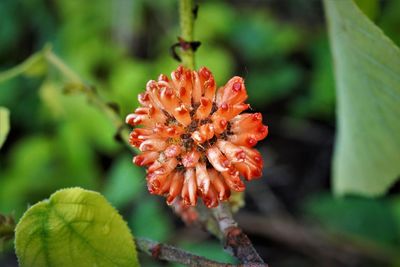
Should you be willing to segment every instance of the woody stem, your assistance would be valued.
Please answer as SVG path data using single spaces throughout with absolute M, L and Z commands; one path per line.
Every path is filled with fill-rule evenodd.
M 189 43 L 193 41 L 194 18 L 193 7 L 193 0 L 180 0 L 179 3 L 180 26 L 181 30 L 181 37 L 185 42 Z M 190 69 L 194 69 L 195 65 L 194 52 L 191 47 L 182 47 L 181 57 L 182 63 L 184 66 Z
M 253 263 L 257 263 L 261 266 L 267 266 L 257 252 L 248 237 L 238 225 L 234 219 L 229 207 L 226 203 L 220 203 L 219 206 L 212 210 L 214 217 L 218 224 L 219 230 L 222 234 L 222 240 L 224 243 L 224 247 L 234 255 L 238 259 L 245 264 Z

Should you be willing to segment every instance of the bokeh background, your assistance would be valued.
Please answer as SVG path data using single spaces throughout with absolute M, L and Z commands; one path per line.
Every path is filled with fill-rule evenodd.
M 199 7 L 195 35 L 202 44 L 196 53 L 197 66 L 207 66 L 213 71 L 218 85 L 223 85 L 233 74 L 245 77 L 251 108 L 262 113 L 270 131 L 268 138 L 258 145 L 266 163 L 263 178 L 247 185 L 245 206 L 236 216 L 264 259 L 272 266 L 383 266 L 394 259 L 395 251 L 400 249 L 400 211 L 399 186 L 395 185 L 386 197 L 368 199 L 355 196 L 336 198 L 331 193 L 330 170 L 335 131 L 335 93 L 331 59 L 322 3 L 318 0 L 302 0 L 226 1 L 198 0 Z M 86 100 L 84 95 L 63 93 L 63 77 L 53 68 L 38 66 L 35 70 L 0 84 L 0 105 L 11 110 L 11 132 L 0 152 L 0 212 L 19 218 L 28 206 L 47 197 L 56 190 L 64 187 L 77 186 L 102 192 L 123 215 L 135 235 L 170 243 L 216 260 L 235 263 L 234 259 L 223 251 L 218 241 L 199 229 L 186 228 L 160 198 L 148 194 L 144 178 L 144 171 L 131 163 L 132 153 L 114 138 L 116 129 L 103 113 Z M 109 102 L 117 104 L 122 118 L 137 106 L 136 94 L 144 90 L 146 82 L 162 73 L 169 74 L 179 64 L 171 56 L 169 48 L 178 40 L 179 28 L 177 1 L 113 0 L 84 1 L 72 0 L 0 0 L 0 70 L 10 69 L 49 43 L 57 54 L 86 81 L 95 86 L 100 95 Z M 400 44 L 400 0 L 359 0 L 360 7 L 395 43 Z M 10 241 L 1 247 L 0 266 L 18 266 Z M 173 266 L 142 256 L 142 266 Z

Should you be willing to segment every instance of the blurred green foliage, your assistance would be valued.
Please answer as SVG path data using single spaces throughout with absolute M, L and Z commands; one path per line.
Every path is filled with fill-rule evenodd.
M 11 131 L 0 152 L 0 212 L 21 215 L 28 205 L 43 199 L 59 188 L 77 186 L 102 192 L 112 204 L 121 211 L 136 235 L 167 241 L 174 237 L 172 216 L 163 201 L 147 193 L 143 170 L 131 164 L 131 157 L 124 146 L 113 140 L 116 131 L 110 121 L 82 95 L 62 93 L 66 80 L 55 70 L 40 62 L 24 72 L 24 76 L 0 83 L 0 105 L 10 109 Z M 158 74 L 171 72 L 177 65 L 167 50 L 176 41 L 179 34 L 176 1 L 115 0 L 83 1 L 57 0 L 1 0 L 0 5 L 0 72 L 18 64 L 49 43 L 53 44 L 54 51 L 86 81 L 93 85 L 104 99 L 119 106 L 121 118 L 137 106 L 137 94 L 143 91 L 148 80 L 157 78 Z M 286 1 L 288 11 L 295 9 L 299 17 L 283 16 L 268 6 L 269 1 L 256 4 L 244 1 L 201 1 L 194 35 L 202 44 L 196 54 L 197 66 L 207 65 L 213 72 L 218 85 L 223 85 L 233 74 L 245 77 L 251 105 L 257 110 L 264 111 L 270 106 L 279 105 L 281 115 L 318 120 L 333 124 L 335 113 L 335 97 L 331 58 L 321 9 L 312 9 L 319 1 Z M 398 233 L 400 226 L 400 206 L 397 202 L 381 201 L 344 200 L 344 204 L 323 196 L 310 199 L 310 215 L 340 230 L 358 234 L 380 242 L 398 245 L 398 235 L 391 238 L 386 230 Z M 363 9 L 396 43 L 400 45 L 400 0 L 387 0 L 381 8 L 372 1 L 363 1 Z M 216 253 L 215 244 L 205 243 L 195 252 Z M 351 225 L 353 212 L 362 218 L 362 223 Z M 371 220 L 382 226 L 382 231 L 371 229 Z M 227 260 L 220 249 L 215 259 Z M 373 218 L 375 210 L 381 217 Z
M 400 222 L 398 217 L 398 208 L 400 203 L 398 199 L 394 198 L 390 199 L 371 199 L 352 196 L 340 198 L 336 198 L 331 195 L 325 194 L 321 194 L 311 197 L 305 204 L 305 210 L 307 215 L 318 219 L 318 221 L 332 231 L 341 232 L 361 238 L 377 242 L 387 247 L 395 247 L 400 248 L 400 234 L 399 229 Z
M 0 148 L 2 147 L 7 137 L 8 133 L 10 129 L 9 112 L 10 111 L 6 108 L 0 106 Z

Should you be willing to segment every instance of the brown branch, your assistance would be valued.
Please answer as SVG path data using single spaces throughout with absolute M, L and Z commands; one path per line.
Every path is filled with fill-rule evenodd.
M 191 253 L 177 248 L 172 246 L 153 241 L 146 239 L 140 238 L 136 238 L 136 245 L 138 250 L 143 252 L 149 255 L 158 260 L 164 260 L 177 263 L 184 264 L 190 266 L 199 266 L 220 267 L 224 267 L 237 266 L 235 265 L 222 263 L 211 260 Z
M 233 218 L 232 214 L 228 205 L 224 203 L 220 203 L 220 205 L 212 210 L 214 217 L 217 221 L 220 231 L 223 235 L 222 241 L 224 242 L 224 247 L 229 251 L 244 264 L 251 263 L 258 263 L 263 264 L 260 266 L 268 266 L 262 259 L 258 254 L 247 235 L 243 231 L 238 225 L 236 221 Z

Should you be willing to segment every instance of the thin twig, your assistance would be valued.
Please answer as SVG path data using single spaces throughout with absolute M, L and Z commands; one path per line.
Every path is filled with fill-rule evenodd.
M 198 266 L 221 267 L 225 267 L 236 266 L 238 265 L 227 264 L 214 261 L 208 259 L 191 253 L 175 247 L 146 239 L 142 238 L 136 238 L 136 243 L 137 249 L 149 255 L 158 260 L 164 260 L 177 263 L 184 264 L 190 266 Z

